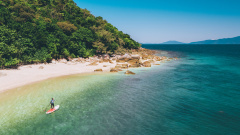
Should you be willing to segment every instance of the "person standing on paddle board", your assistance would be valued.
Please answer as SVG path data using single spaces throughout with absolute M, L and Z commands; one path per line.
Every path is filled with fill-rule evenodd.
M 50 100 L 51 108 L 54 108 L 54 101 L 56 101 L 52 98 L 51 102 Z

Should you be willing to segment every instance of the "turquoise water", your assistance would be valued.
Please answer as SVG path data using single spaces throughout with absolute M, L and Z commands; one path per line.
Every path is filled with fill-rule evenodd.
M 179 57 L 179 60 L 163 63 L 159 66 L 154 66 L 151 68 L 145 68 L 131 69 L 137 75 L 126 75 L 122 72 L 113 74 L 81 75 L 68 76 L 51 79 L 8 91 L 0 94 L 0 134 L 54 134 L 59 135 L 63 134 L 110 135 L 202 135 L 236 135 L 240 134 L 240 69 L 240 46 L 232 45 L 226 46 L 222 45 L 214 46 L 204 45 L 199 46 L 177 45 L 143 45 L 143 47 L 156 50 L 165 50 L 157 55 L 166 55 L 172 57 Z M 61 105 L 60 110 L 50 115 L 46 115 L 44 111 L 51 97 L 55 97 L 56 103 Z

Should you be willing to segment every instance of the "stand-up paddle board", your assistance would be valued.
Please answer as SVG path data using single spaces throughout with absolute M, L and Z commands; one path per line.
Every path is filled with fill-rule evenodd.
M 57 105 L 53 108 L 52 108 L 45 113 L 48 114 L 52 113 L 57 110 L 59 109 L 60 105 Z

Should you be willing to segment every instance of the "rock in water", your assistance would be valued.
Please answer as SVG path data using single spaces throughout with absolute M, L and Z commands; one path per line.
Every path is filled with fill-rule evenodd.
M 124 73 L 126 74 L 130 74 L 135 75 L 135 73 L 131 71 L 128 70 Z

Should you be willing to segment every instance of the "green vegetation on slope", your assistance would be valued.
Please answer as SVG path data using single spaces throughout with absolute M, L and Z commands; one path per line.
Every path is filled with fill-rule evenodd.
M 79 8 L 72 0 L 1 0 L 0 3 L 0 68 L 8 67 L 12 67 L 23 64 L 41 62 L 47 62 L 54 58 L 56 59 L 61 58 L 88 57 L 97 54 L 107 53 L 111 54 L 116 53 L 124 53 L 126 50 L 138 48 L 142 45 L 131 39 L 129 35 L 122 32 L 102 18 L 93 16 L 88 10 Z

